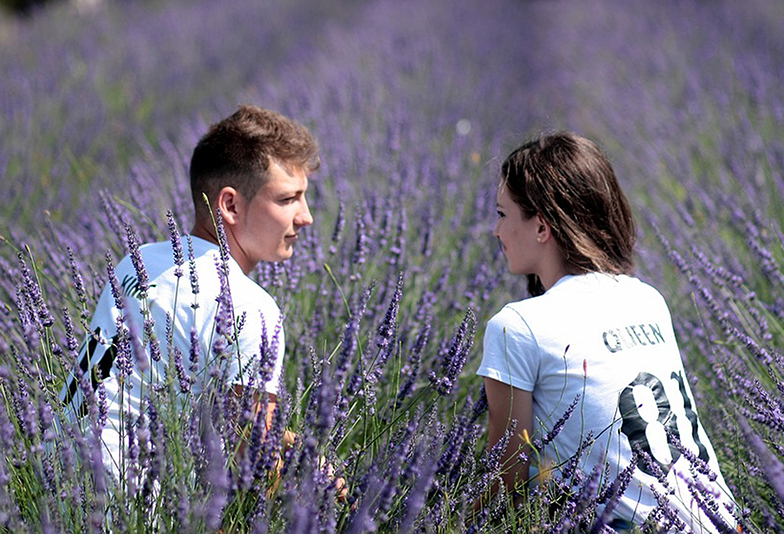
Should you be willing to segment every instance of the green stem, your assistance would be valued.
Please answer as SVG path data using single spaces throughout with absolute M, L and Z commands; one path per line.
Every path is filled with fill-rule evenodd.
M 352 315 L 349 303 L 346 297 L 331 268 L 327 263 L 322 264 L 325 269 L 338 290 L 341 296 L 348 313 L 350 319 Z

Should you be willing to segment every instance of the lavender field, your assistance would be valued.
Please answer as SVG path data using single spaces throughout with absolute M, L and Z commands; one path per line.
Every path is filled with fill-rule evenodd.
M 478 368 L 485 322 L 506 302 L 525 297 L 525 280 L 511 277 L 491 231 L 495 221 L 495 191 L 500 161 L 527 136 L 569 128 L 604 146 L 634 207 L 640 233 L 636 274 L 660 289 L 670 306 L 700 415 L 737 503 L 736 519 L 743 532 L 784 532 L 784 31 L 784 4 L 775 0 L 598 0 L 591 2 L 498 0 L 253 1 L 107 0 L 88 9 L 57 2 L 24 19 L 0 18 L 0 532 L 611 532 L 594 510 L 615 498 L 612 479 L 599 488 L 587 476 L 552 477 L 515 510 L 501 493 L 469 522 L 473 503 L 499 476 L 498 451 L 487 451 L 486 410 Z M 127 450 L 136 474 L 115 485 L 103 468 L 97 440 L 102 419 L 100 387 L 82 427 L 59 426 L 59 393 L 85 336 L 94 304 L 108 278 L 107 259 L 115 265 L 134 242 L 167 240 L 173 225 L 185 233 L 193 221 L 187 171 L 191 150 L 208 125 L 233 112 L 243 102 L 280 111 L 307 125 L 320 142 L 322 163 L 309 192 L 314 221 L 289 262 L 261 265 L 253 276 L 274 295 L 285 315 L 286 359 L 284 406 L 267 437 L 252 431 L 247 455 L 236 457 L 237 439 L 227 420 L 253 424 L 246 400 L 227 397 L 212 414 L 200 412 L 185 375 L 153 390 Z M 319 458 L 325 457 L 348 483 L 349 498 L 339 501 Z M 301 437 L 283 456 L 280 480 L 274 476 L 279 437 L 285 427 Z M 709 509 L 714 500 L 696 487 L 694 497 Z M 719 522 L 717 532 L 736 531 Z M 657 532 L 653 519 L 643 530 Z

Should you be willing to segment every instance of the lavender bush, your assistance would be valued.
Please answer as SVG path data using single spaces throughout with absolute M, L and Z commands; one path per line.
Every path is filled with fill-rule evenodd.
M 637 272 L 662 290 L 670 304 L 701 415 L 737 500 L 737 520 L 745 532 L 784 531 L 784 354 L 784 251 L 782 247 L 784 139 L 784 9 L 772 0 L 700 2 L 602 0 L 585 6 L 560 2 L 424 2 L 379 0 L 346 8 L 346 2 L 171 2 L 105 2 L 86 12 L 58 3 L 26 20 L 0 19 L 0 132 L 0 215 L 0 524 L 5 531 L 230 532 L 300 532 L 607 531 L 613 503 L 628 481 L 628 472 L 612 480 L 576 469 L 576 457 L 516 508 L 501 493 L 474 514 L 472 505 L 502 472 L 500 447 L 487 451 L 482 383 L 474 375 L 484 323 L 505 301 L 525 297 L 524 283 L 509 276 L 491 235 L 498 160 L 526 135 L 563 127 L 594 137 L 607 148 L 634 205 L 642 233 Z M 115 483 L 102 467 L 98 437 L 104 418 L 101 387 L 82 377 L 89 408 L 81 426 L 62 425 L 58 393 L 87 333 L 92 308 L 115 263 L 140 241 L 161 240 L 190 228 L 187 158 L 206 125 L 229 113 L 241 101 L 277 109 L 307 124 L 321 141 L 324 164 L 311 188 L 315 222 L 290 261 L 260 266 L 252 275 L 275 295 L 287 318 L 285 391 L 270 432 L 263 434 L 246 398 L 234 399 L 219 389 L 199 397 L 190 394 L 190 367 L 209 354 L 182 354 L 170 380 L 155 387 L 138 420 L 127 421 L 127 475 Z M 338 501 L 326 463 L 348 482 L 348 498 Z M 665 503 L 644 530 L 654 531 L 672 520 Z M 283 454 L 279 445 L 285 428 L 298 432 L 297 445 Z M 232 420 L 245 430 L 247 454 L 238 456 L 238 437 Z M 122 347 L 128 362 L 146 355 L 129 342 Z M 263 358 L 248 370 L 262 380 Z M 710 506 L 710 497 L 696 487 L 694 498 Z M 187 278 L 187 250 L 182 250 L 183 281 Z

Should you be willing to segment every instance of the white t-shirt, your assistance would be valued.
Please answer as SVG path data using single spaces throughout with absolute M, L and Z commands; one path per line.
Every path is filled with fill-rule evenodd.
M 652 454 L 674 492 L 669 497 L 669 502 L 689 528 L 697 531 L 714 529 L 692 498 L 685 481 L 694 478 L 687 458 L 668 442 L 667 430 L 673 432 L 685 447 L 704 460 L 718 476 L 714 483 L 699 474 L 701 482 L 714 490 L 721 503 L 732 503 L 732 497 L 720 472 L 714 449 L 697 417 L 695 405 L 675 338 L 668 308 L 662 296 L 652 287 L 632 277 L 591 273 L 564 277 L 543 295 L 508 304 L 490 320 L 485 333 L 483 358 L 478 374 L 533 393 L 534 437 L 544 438 L 578 395 L 580 399 L 573 413 L 557 436 L 543 451 L 544 462 L 557 467 L 577 452 L 583 439 L 591 432 L 597 441 L 583 457 L 581 468 L 588 475 L 598 462 L 607 461 L 612 481 L 631 461 L 633 442 Z M 659 494 L 667 494 L 648 466 L 640 462 L 624 495 L 614 511 L 616 517 L 640 524 L 657 503 L 650 488 L 653 484 Z M 722 504 L 721 514 L 729 525 L 736 523 Z M 532 474 L 536 474 L 539 467 L 534 459 L 531 463 Z
M 226 365 L 229 383 L 247 384 L 252 362 L 258 361 L 262 343 L 262 332 L 266 332 L 268 346 L 273 349 L 274 365 L 270 381 L 254 386 L 270 393 L 276 393 L 282 369 L 285 342 L 279 308 L 268 293 L 243 273 L 238 263 L 230 256 L 228 279 L 236 324 L 242 325 L 234 340 L 230 340 L 225 351 L 230 355 L 222 365 L 216 361 L 212 348 L 216 338 L 215 327 L 221 285 L 217 267 L 220 253 L 217 245 L 196 237 L 192 237 L 199 290 L 197 297 L 193 294 L 190 281 L 186 238 L 181 239 L 185 258 L 181 277 L 176 277 L 172 246 L 169 241 L 144 245 L 139 248 L 149 280 L 147 302 L 161 354 L 159 362 L 150 357 L 149 343 L 145 346 L 149 367 L 142 375 L 134 360 L 130 376 L 131 388 L 126 388 L 122 398 L 115 357 L 118 351 L 113 345 L 117 332 L 116 321 L 119 314 L 109 283 L 100 296 L 90 327 L 100 338 L 87 337 L 80 350 L 79 361 L 82 369 L 91 369 L 94 376 L 104 376 L 108 409 L 108 421 L 102 432 L 105 465 L 117 476 L 120 471 L 120 440 L 121 414 L 130 411 L 135 420 L 139 413 L 140 401 L 149 395 L 150 384 L 164 383 L 169 362 L 166 331 L 167 314 L 173 315 L 172 328 L 173 346 L 180 349 L 185 375 L 195 377 L 190 391 L 197 395 L 205 386 L 216 366 Z M 128 255 L 115 268 L 125 301 L 124 322 L 142 343 L 144 324 L 136 271 Z M 83 396 L 72 371 L 61 394 L 69 416 L 75 420 L 82 409 Z M 196 331 L 199 347 L 199 353 L 196 371 L 190 371 L 191 329 Z M 178 382 L 175 374 L 175 388 Z

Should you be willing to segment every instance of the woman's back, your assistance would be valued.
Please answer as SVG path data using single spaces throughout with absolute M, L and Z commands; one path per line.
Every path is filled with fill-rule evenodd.
M 714 486 L 727 502 L 731 502 L 712 447 L 697 418 L 666 303 L 655 289 L 630 276 L 591 273 L 564 276 L 543 295 L 506 305 L 488 324 L 480 374 L 533 393 L 533 439 L 548 441 L 537 459 L 531 459 L 532 476 L 538 471 L 562 466 L 580 450 L 580 468 L 587 475 L 598 465 L 606 462 L 610 481 L 633 460 L 633 449 L 642 451 L 628 488 L 614 515 L 637 523 L 659 504 L 648 487 L 655 482 L 659 493 L 666 496 L 666 489 L 656 481 L 660 475 L 675 492 L 668 499 L 687 526 L 699 530 L 688 511 L 698 512 L 685 480 L 693 479 L 684 449 L 706 462 L 718 477 Z M 551 441 L 546 439 L 569 409 L 574 405 L 571 416 Z M 725 509 L 727 523 L 734 521 Z M 702 483 L 712 485 L 705 477 Z

